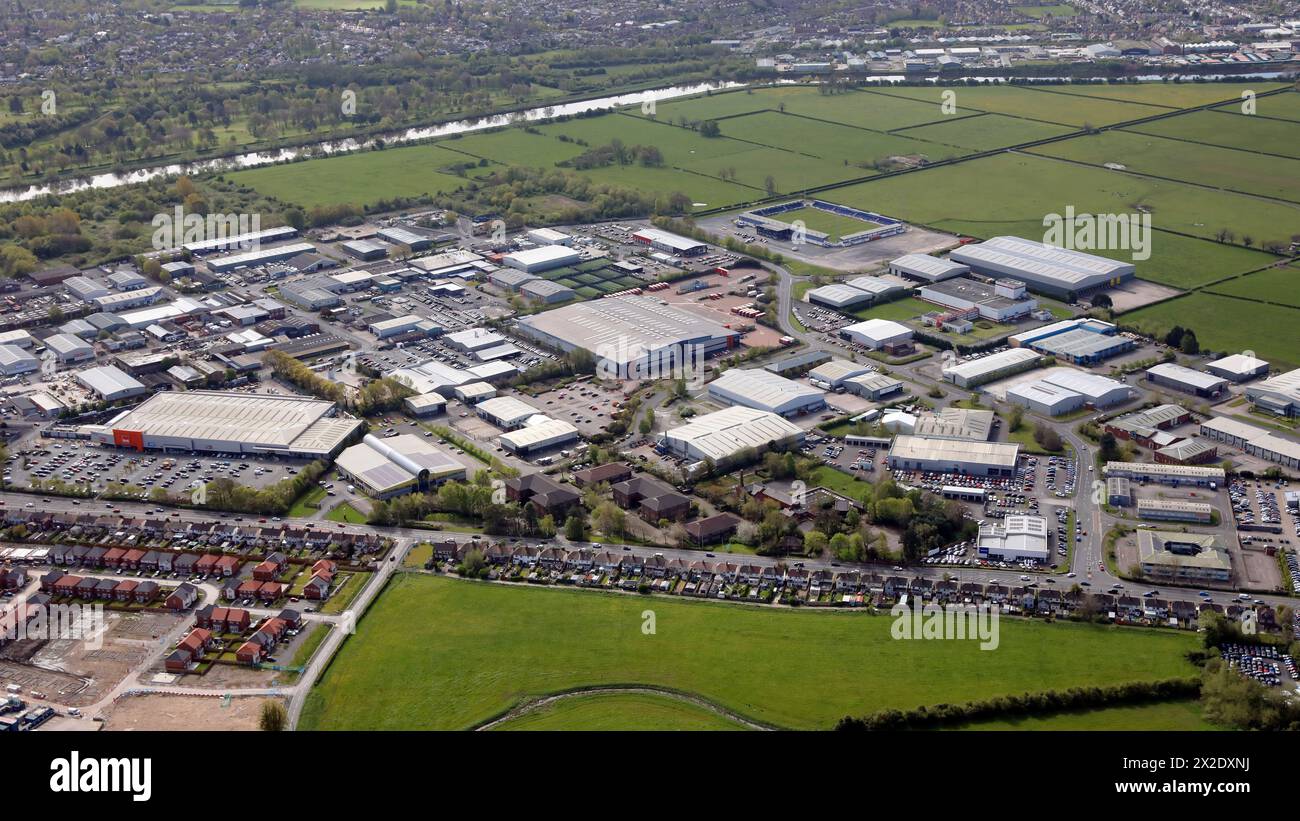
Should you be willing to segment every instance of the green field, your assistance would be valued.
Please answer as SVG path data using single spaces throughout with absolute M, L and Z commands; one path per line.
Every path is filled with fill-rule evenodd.
M 924 155 L 932 162 L 963 155 L 970 152 L 936 142 L 926 142 L 895 134 L 884 134 L 855 127 L 825 122 L 787 114 L 767 112 L 725 120 L 721 125 L 722 133 L 740 140 L 748 140 L 799 154 L 809 154 L 841 164 L 847 163 L 858 167 L 894 156 Z M 863 172 L 843 176 L 862 176 Z
M 1033 731 L 1200 731 L 1220 729 L 1204 719 L 1200 703 L 1194 700 L 1187 700 L 1138 705 L 1117 706 L 1094 710 L 1058 713 L 1047 716 L 992 720 L 967 724 L 955 729 L 993 731 L 1018 730 Z
M 948 144 L 978 151 L 986 151 L 1072 133 L 1076 130 L 1072 127 L 1032 121 L 995 114 L 980 114 L 971 116 L 955 116 L 946 121 L 905 129 L 894 133 L 902 136 Z
M 1040 222 L 1047 213 L 1063 214 L 1067 205 L 1073 205 L 1077 213 L 1134 213 L 1140 205 L 1150 210 L 1154 227 L 1210 238 L 1223 227 L 1239 236 L 1251 235 L 1257 241 L 1286 240 L 1300 223 L 1300 206 L 1225 192 L 1215 192 L 1182 183 L 1136 176 L 1027 154 L 1002 154 L 860 183 L 822 194 L 823 198 L 928 225 L 938 225 L 945 221 Z
M 1250 350 L 1279 368 L 1294 368 L 1300 366 L 1300 315 L 1292 308 L 1270 305 L 1202 292 L 1195 292 L 1185 296 L 1123 314 L 1119 321 L 1149 333 L 1162 334 L 1175 325 L 1193 328 L 1202 349 L 1232 353 Z
M 833 239 L 876 227 L 878 223 L 851 218 L 812 207 L 802 208 L 777 214 L 774 218 L 783 222 L 791 223 L 801 219 L 809 230 L 825 232 Z
M 853 313 L 859 319 L 866 319 L 877 318 L 901 322 L 916 318 L 931 311 L 937 310 L 938 306 L 923 301 L 914 297 L 905 297 L 900 299 L 861 309 Z
M 1078 127 L 1110 125 L 1169 112 L 1167 108 L 1055 93 L 1051 87 L 999 86 L 960 87 L 949 88 L 899 87 L 881 90 L 873 93 L 906 99 L 940 102 L 943 90 L 955 91 L 955 103 L 959 114 L 982 111 Z
M 688 701 L 667 696 L 648 693 L 593 693 L 565 698 L 526 712 L 495 726 L 493 730 L 651 731 L 745 730 L 745 726 Z
M 341 523 L 362 524 L 366 523 L 368 517 L 349 502 L 343 502 L 332 509 L 324 516 L 327 520 Z
M 1300 122 L 1300 93 L 1290 92 L 1283 94 L 1275 95 L 1258 99 L 1255 116 L 1277 118 Z M 1241 113 L 1241 102 L 1234 102 L 1221 107 L 1217 110 Z
M 1079 137 L 1028 149 L 1030 152 L 1099 166 L 1105 163 L 1120 163 L 1127 171 L 1175 179 L 1204 186 L 1217 187 L 1288 200 L 1292 202 L 1300 201 L 1300 159 L 1289 159 L 1220 147 L 1187 143 L 1161 137 L 1117 131 L 1109 131 L 1101 134 Z M 1300 126 L 1296 126 L 1296 136 L 1300 141 Z
M 1248 89 L 1258 94 L 1280 88 L 1283 84 L 1263 82 L 1246 84 L 1240 83 L 1141 83 L 1075 84 L 1051 87 L 1057 92 L 1080 95 L 1168 108 L 1183 109 L 1240 99 L 1241 92 Z
M 791 728 L 828 728 L 845 714 L 863 714 L 886 708 L 990 698 L 1026 690 L 1097 685 L 1189 675 L 1194 671 L 1184 654 L 1198 645 L 1195 636 L 1183 633 L 1002 619 L 998 650 L 982 652 L 974 642 L 896 641 L 890 637 L 890 618 L 859 613 L 791 611 L 548 588 L 521 588 L 401 573 L 379 597 L 308 698 L 301 723 L 303 729 L 459 729 L 477 725 L 528 699 L 573 688 L 606 684 L 646 684 L 694 693 L 741 715 Z M 655 634 L 642 634 L 643 610 L 656 613 Z
M 1260 152 L 1300 158 L 1300 124 L 1280 120 L 1225 113 L 1218 110 L 1189 113 L 1133 127 L 1133 132 Z
M 254 188 L 263 194 L 306 207 L 343 203 L 370 204 L 382 199 L 452 191 L 469 184 L 468 180 L 442 171 L 446 167 L 468 161 L 465 156 L 435 145 L 417 145 L 250 169 L 227 174 L 231 180 Z
M 1287 266 L 1280 268 L 1272 268 L 1217 284 L 1205 289 L 1211 293 L 1242 297 L 1287 305 L 1300 308 L 1300 267 Z

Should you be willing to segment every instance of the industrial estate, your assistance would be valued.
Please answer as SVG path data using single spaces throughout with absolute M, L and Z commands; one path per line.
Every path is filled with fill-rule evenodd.
M 1224 28 L 1168 41 L 1074 43 L 1061 18 L 1093 13 L 1071 4 L 1033 15 L 1023 35 L 912 25 L 711 43 L 752 73 L 730 81 L 656 92 L 649 82 L 606 104 L 532 109 L 492 95 L 489 116 L 421 134 L 254 161 L 177 166 L 130 183 L 14 195 L 0 219 L 1 613 L 0 730 L 190 729 L 864 729 L 950 726 L 981 730 L 1026 717 L 1050 729 L 1296 729 L 1300 687 L 1300 100 L 1291 59 L 1300 24 L 1254 14 L 1249 42 L 1223 52 Z M 195 237 L 92 259 L 53 224 L 113 220 L 123 242 L 163 201 L 199 218 Z M 995 615 L 1007 653 L 960 641 L 895 644 L 894 615 L 911 609 Z M 38 634 L 52 607 L 99 608 L 95 643 Z M 227 232 L 214 213 L 251 210 L 258 222 Z M 27 68 L 0 58 L 0 100 Z M 1068 77 L 1015 73 L 1036 62 L 1071 66 Z M 384 13 L 359 9 L 340 26 L 379 25 Z M 654 28 L 637 15 L 640 36 L 671 37 L 678 20 Z M 409 25 L 430 3 L 387 12 Z M 1245 720 L 1229 701 L 1268 706 Z

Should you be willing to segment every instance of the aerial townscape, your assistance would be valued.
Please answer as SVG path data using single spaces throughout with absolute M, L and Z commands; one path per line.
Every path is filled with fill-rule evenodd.
M 842 731 L 1171 731 L 1300 730 L 1300 4 L 1071 0 L 1042 6 L 1002 0 L 522 3 L 517 0 L 0 0 L 0 732 L 276 730 Z

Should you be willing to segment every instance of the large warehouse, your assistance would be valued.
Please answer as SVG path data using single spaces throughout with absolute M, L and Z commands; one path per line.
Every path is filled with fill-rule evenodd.
M 52 352 L 59 362 L 66 364 L 88 360 L 94 358 L 94 350 L 92 346 L 75 336 L 65 333 L 58 333 L 43 339 L 47 351 Z
M 213 273 L 224 273 L 240 267 L 250 267 L 287 260 L 300 254 L 316 252 L 315 247 L 308 243 L 294 243 L 272 248 L 266 248 L 230 255 L 208 259 L 205 263 Z
M 708 249 L 705 243 L 653 228 L 647 228 L 633 232 L 630 237 L 636 242 L 647 245 L 659 251 L 682 256 L 695 256 L 703 253 Z
M 980 526 L 977 544 L 980 557 L 1003 562 L 1016 562 L 1029 561 L 1046 563 L 1050 557 L 1047 521 L 1041 516 L 1009 515 L 999 522 Z
M 993 237 L 982 243 L 963 246 L 949 253 L 949 259 L 969 266 L 974 272 L 993 277 L 1010 277 L 1024 282 L 1035 291 L 1062 300 L 1073 301 L 1080 295 L 1100 288 L 1114 286 L 1134 277 L 1135 265 L 1083 252 L 1068 250 L 1013 236 Z
M 1227 390 L 1228 384 L 1226 379 L 1170 362 L 1155 365 L 1147 369 L 1146 374 L 1147 381 L 1198 396 L 1208 398 L 1217 396 Z
M 944 368 L 942 372 L 944 379 L 964 388 L 970 388 L 1034 368 L 1038 364 L 1042 357 L 1034 351 L 1022 348 L 1012 348 L 1007 350 Z
M 861 305 L 869 305 L 875 298 L 866 291 L 854 288 L 846 284 L 836 283 L 812 289 L 806 294 L 807 302 L 838 310 L 848 310 Z
M 41 366 L 39 360 L 29 352 L 15 345 L 0 344 L 0 374 L 7 376 L 15 376 L 40 370 Z
M 1135 348 L 1137 343 L 1128 336 L 1118 334 L 1115 325 L 1091 318 L 1065 320 L 1012 336 L 1009 341 L 1013 347 L 1028 347 L 1037 351 L 1077 365 L 1091 365 Z
M 1268 379 L 1246 389 L 1246 395 L 1257 409 L 1267 411 L 1280 416 L 1291 417 L 1300 416 L 1300 369 L 1296 369 Z
M 841 337 L 873 350 L 910 341 L 913 337 L 913 330 L 897 322 L 883 319 L 871 319 L 843 327 L 838 332 Z
M 889 273 L 927 282 L 935 282 L 953 278 L 969 273 L 970 268 L 960 263 L 924 254 L 908 254 L 889 262 Z
M 1020 447 L 1017 443 L 983 442 L 966 439 L 936 439 L 912 435 L 897 435 L 891 447 L 887 463 L 892 471 L 905 470 L 985 476 L 1014 476 Z
M 693 418 L 688 424 L 669 429 L 660 439 L 660 446 L 663 450 L 686 458 L 700 460 L 708 459 L 722 465 L 746 449 L 762 452 L 776 445 L 798 446 L 802 444 L 805 434 L 800 428 L 776 414 L 750 408 L 736 406 Z
M 76 374 L 77 381 L 105 401 L 112 402 L 148 393 L 146 386 L 117 367 L 109 365 L 86 369 Z
M 524 455 L 538 452 L 575 441 L 580 437 L 577 428 L 569 422 L 551 418 L 541 414 L 536 414 L 526 420 L 522 426 L 502 434 L 498 438 L 498 442 L 510 453 Z
M 363 420 L 336 415 L 336 406 L 332 402 L 300 396 L 208 391 L 188 391 L 179 393 L 161 392 L 104 425 L 84 427 L 98 443 L 139 450 L 167 450 L 187 452 L 267 454 L 312 459 L 333 457 L 364 424 Z
M 523 426 L 530 417 L 541 414 L 540 410 L 512 396 L 499 396 L 481 402 L 474 407 L 477 415 L 504 430 L 512 430 Z
M 874 372 L 875 368 L 856 363 L 843 359 L 836 358 L 819 365 L 808 372 L 807 377 L 814 386 L 827 390 L 836 390 L 842 387 L 847 380 L 854 377 Z
M 562 245 L 545 245 L 519 251 L 505 255 L 502 261 L 508 266 L 530 274 L 578 263 L 581 259 L 579 252 Z
M 751 408 L 789 417 L 821 410 L 826 405 L 824 393 L 820 390 L 786 378 L 762 369 L 749 370 L 733 368 L 724 372 L 716 379 L 708 384 L 708 394 L 712 398 L 723 403 Z
M 699 368 L 701 358 L 735 348 L 741 334 L 714 321 L 647 296 L 608 297 L 574 304 L 519 319 L 517 328 L 523 334 L 565 352 L 581 349 L 592 353 L 596 360 L 597 371 L 602 377 L 634 379 L 667 377 L 682 364 Z
M 466 466 L 422 437 L 410 433 L 384 439 L 368 433 L 361 442 L 341 451 L 334 466 L 369 496 L 382 499 L 413 491 L 427 491 L 448 480 L 464 480 L 467 471 Z

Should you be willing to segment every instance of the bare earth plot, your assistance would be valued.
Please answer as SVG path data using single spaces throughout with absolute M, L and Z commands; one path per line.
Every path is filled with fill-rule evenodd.
M 264 697 L 243 697 L 230 699 L 228 703 L 223 697 L 178 696 L 157 694 L 122 697 L 106 710 L 105 729 L 129 731 L 135 730 L 154 731 L 182 730 L 195 731 L 257 731 L 260 712 Z

